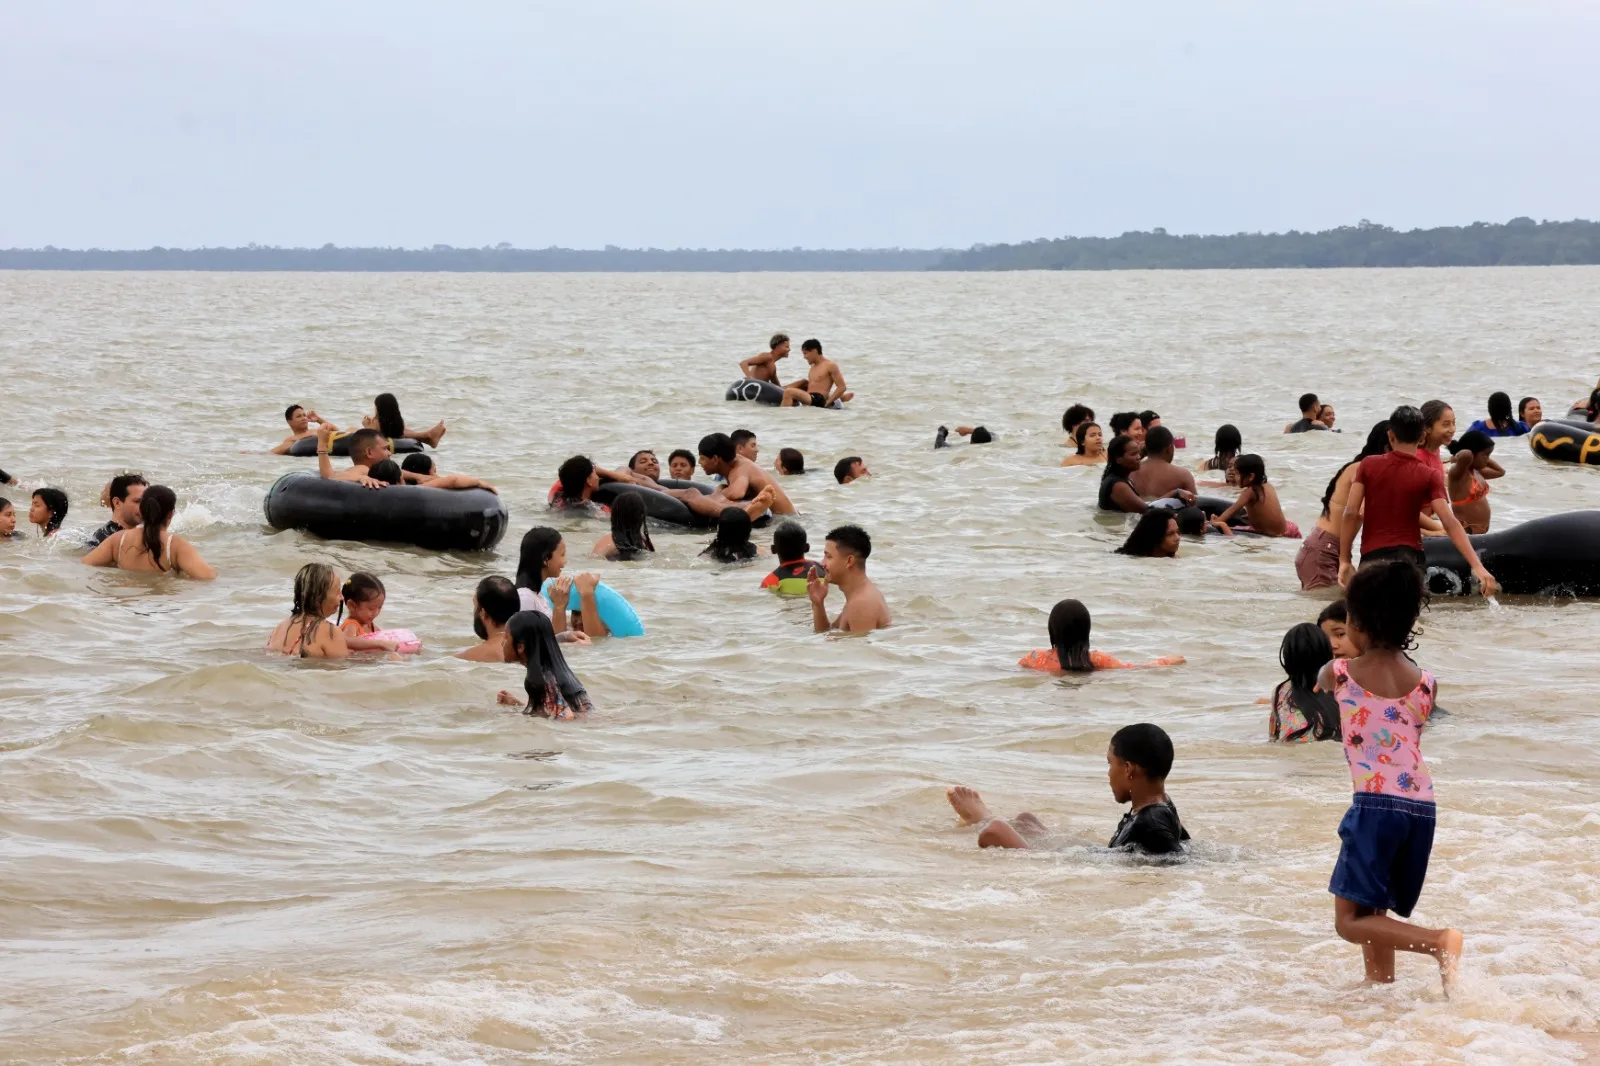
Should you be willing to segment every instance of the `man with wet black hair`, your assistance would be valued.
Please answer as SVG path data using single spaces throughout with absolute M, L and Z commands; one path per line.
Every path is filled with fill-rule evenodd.
M 123 530 L 136 528 L 141 524 L 140 505 L 148 481 L 141 474 L 129 473 L 116 476 L 111 481 L 107 490 L 107 502 L 111 511 L 111 519 L 92 533 L 86 542 L 87 547 L 93 548 L 115 533 Z
M 1316 393 L 1307 392 L 1299 397 L 1299 405 L 1302 417 L 1297 421 L 1286 425 L 1284 433 L 1301 433 L 1329 429 L 1328 426 L 1319 421 L 1318 417 L 1322 406 Z
M 473 630 L 483 643 L 458 653 L 456 657 L 469 661 L 498 663 L 506 661 L 504 629 L 511 617 L 520 610 L 519 594 L 514 582 L 502 576 L 489 576 L 479 582 L 473 597 Z
M 733 444 L 737 454 L 753 462 L 758 461 L 758 452 L 757 437 L 756 432 L 743 428 L 734 430 L 730 435 L 730 439 Z
M 789 356 L 791 349 L 791 343 L 787 334 L 777 333 L 770 339 L 768 351 L 741 361 L 739 367 L 742 378 L 769 382 L 775 385 L 782 386 L 776 367 L 778 361 Z
M 871 473 L 861 456 L 849 456 L 839 460 L 834 466 L 834 476 L 839 484 L 845 485 L 864 478 L 870 477 Z
M 803 454 L 795 448 L 782 448 L 779 453 L 775 466 L 775 471 L 781 475 L 791 476 L 805 473 L 805 462 Z
M 288 454 L 294 443 L 299 440 L 317 435 L 310 427 L 311 423 L 321 424 L 323 420 L 313 411 L 308 411 L 299 404 L 291 404 L 285 411 L 285 419 L 289 427 L 290 436 L 270 450 L 272 454 Z
M 1157 426 L 1147 432 L 1143 463 L 1138 470 L 1131 473 L 1129 479 L 1136 492 L 1145 499 L 1155 499 L 1171 495 L 1174 490 L 1182 489 L 1192 495 L 1197 491 L 1193 474 L 1174 463 L 1175 445 L 1171 431 L 1162 426 Z
M 860 526 L 846 525 L 835 528 L 827 534 L 823 562 L 827 576 L 825 581 L 813 573 L 807 580 L 807 593 L 811 601 L 815 633 L 824 633 L 835 628 L 845 632 L 864 632 L 888 626 L 892 621 L 883 595 L 866 574 L 866 564 L 872 550 L 871 537 Z M 825 601 L 830 587 L 838 587 L 845 596 L 845 604 L 839 615 L 830 622 L 826 610 Z

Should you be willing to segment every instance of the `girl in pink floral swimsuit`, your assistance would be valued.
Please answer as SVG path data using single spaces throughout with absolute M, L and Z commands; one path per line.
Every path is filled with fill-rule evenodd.
M 1386 916 L 1389 909 L 1408 918 L 1419 897 L 1427 870 L 1436 819 L 1433 785 L 1420 750 L 1420 735 L 1435 705 L 1438 683 L 1407 656 L 1424 597 L 1422 573 L 1407 560 L 1385 560 L 1363 565 L 1352 579 L 1346 597 L 1349 638 L 1360 654 L 1351 659 L 1335 659 L 1322 669 L 1318 684 L 1338 700 L 1344 750 L 1353 780 L 1353 800 L 1338 828 L 1342 846 L 1328 890 L 1335 896 L 1335 929 L 1343 939 L 1361 945 L 1368 982 L 1392 983 L 1396 949 L 1436 956 L 1447 995 L 1453 985 L 1462 948 L 1462 934 L 1456 929 L 1427 929 Z

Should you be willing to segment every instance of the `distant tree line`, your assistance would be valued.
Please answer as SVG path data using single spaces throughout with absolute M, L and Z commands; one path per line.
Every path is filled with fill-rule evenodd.
M 1230 235 L 1173 235 L 1160 228 L 1147 232 L 1127 232 L 1118 237 L 1041 239 L 1019 244 L 981 245 L 945 256 L 933 269 L 966 271 L 991 270 L 1230 269 L 1265 268 L 1410 267 L 1600 264 L 1600 223 L 1587 221 L 1539 222 L 1521 216 L 1501 225 L 1480 222 L 1467 226 L 1399 231 L 1369 221 L 1319 232 L 1241 233 Z
M 1228 235 L 1174 235 L 1161 228 L 1109 238 L 1057 238 L 1014 244 L 978 245 L 964 251 L 903 249 L 788 250 L 626 249 L 518 249 L 504 243 L 493 247 L 465 248 L 436 245 L 429 249 L 249 246 L 241 248 L 114 250 L 0 249 L 0 269 L 71 270 L 113 270 L 433 272 L 914 271 L 1306 268 L 1600 264 L 1600 222 L 1538 222 L 1522 216 L 1506 223 L 1398 231 L 1369 221 L 1319 232 L 1243 233 Z
M 252 245 L 240 248 L 113 250 L 20 249 L 0 250 L 0 269 L 71 270 L 307 271 L 378 272 L 652 272 L 685 271 L 735 272 L 756 271 L 913 271 L 926 269 L 938 263 L 948 250 L 869 249 L 861 250 L 786 250 L 626 249 L 610 246 L 600 250 L 554 249 L 518 249 L 504 243 L 493 247 L 465 248 L 437 245 L 427 249 L 383 248 L 343 248 L 328 244 L 318 248 L 285 248 Z

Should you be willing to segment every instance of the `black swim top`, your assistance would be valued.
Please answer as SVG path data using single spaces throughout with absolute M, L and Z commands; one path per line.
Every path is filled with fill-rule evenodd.
M 1124 814 L 1107 846 L 1111 849 L 1125 848 L 1150 854 L 1161 855 L 1183 851 L 1183 842 L 1191 839 L 1182 824 L 1175 806 L 1170 799 Z
M 1128 472 L 1119 468 L 1108 465 L 1100 483 L 1098 504 L 1101 509 L 1112 511 L 1121 511 L 1122 509 L 1116 502 L 1113 496 L 1114 487 L 1119 482 L 1128 484 L 1132 488 Z
M 1288 432 L 1293 433 L 1300 433 L 1318 430 L 1326 430 L 1327 428 L 1322 422 L 1304 417 L 1291 425 Z

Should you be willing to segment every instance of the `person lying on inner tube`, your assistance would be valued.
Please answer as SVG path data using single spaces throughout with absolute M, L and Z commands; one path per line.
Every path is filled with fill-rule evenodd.
M 701 468 L 709 475 L 721 475 L 727 482 L 710 495 L 694 489 L 678 489 L 664 486 L 653 479 L 635 471 L 615 472 L 594 469 L 586 458 L 579 456 L 567 462 L 583 461 L 594 473 L 615 481 L 627 482 L 667 494 L 681 501 L 696 514 L 717 519 L 728 506 L 743 507 L 753 520 L 770 510 L 779 514 L 795 514 L 795 507 L 771 475 L 737 452 L 729 435 L 713 432 L 699 442 Z M 598 485 L 597 479 L 582 497 L 585 501 Z
M 321 423 L 322 420 L 315 411 L 309 411 L 300 405 L 292 404 L 285 410 L 285 418 L 291 434 L 279 444 L 271 449 L 272 454 L 284 455 L 288 454 L 293 445 L 299 440 L 316 435 L 310 427 L 310 423 Z
M 419 452 L 407 455 L 401 466 L 401 483 L 445 489 L 465 489 L 480 488 L 498 495 L 497 489 L 487 481 L 466 475 L 440 473 L 434 460 L 428 455 Z
M 404 478 L 401 468 L 390 458 L 389 440 L 376 430 L 364 428 L 350 434 L 348 448 L 352 466 L 336 473 L 330 460 L 329 445 L 338 427 L 324 420 L 317 429 L 318 446 L 317 451 L 319 474 L 323 479 L 354 482 L 369 488 L 380 489 L 389 484 L 401 484 Z M 463 475 L 455 475 L 424 477 L 417 475 L 416 483 L 432 487 L 447 489 L 483 488 L 492 492 L 497 491 L 486 482 Z M 375 477 L 375 470 L 383 475 Z

